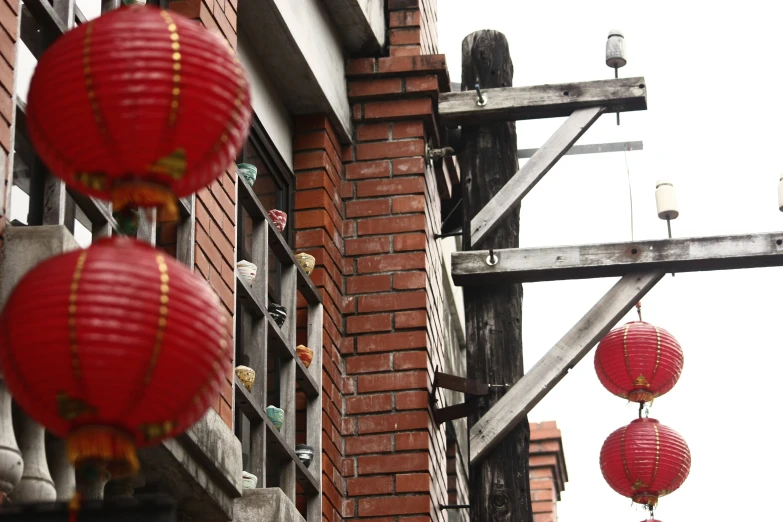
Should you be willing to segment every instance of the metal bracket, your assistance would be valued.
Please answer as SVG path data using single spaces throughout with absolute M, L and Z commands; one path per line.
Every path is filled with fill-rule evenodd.
M 477 381 L 440 372 L 436 370 L 432 388 L 441 388 L 464 393 L 470 395 L 481 396 L 489 394 L 489 386 Z
M 440 148 L 433 148 L 431 141 L 425 145 L 425 161 L 429 164 L 437 160 L 441 160 L 447 156 L 451 156 L 455 154 L 455 151 L 453 147 L 448 146 Z
M 467 417 L 474 405 L 472 400 L 443 408 L 436 408 L 433 413 L 434 419 L 437 425 L 439 425 L 445 422 L 461 418 Z

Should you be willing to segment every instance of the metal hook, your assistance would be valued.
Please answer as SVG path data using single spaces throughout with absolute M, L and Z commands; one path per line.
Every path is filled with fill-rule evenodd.
M 487 97 L 483 96 L 482 94 L 479 83 L 477 82 L 474 86 L 475 89 L 477 94 L 477 102 L 476 102 L 478 106 L 485 106 L 487 102 Z
M 489 255 L 486 259 L 486 263 L 491 266 L 497 265 L 498 261 L 498 257 L 494 255 L 494 251 L 493 248 L 489 248 Z

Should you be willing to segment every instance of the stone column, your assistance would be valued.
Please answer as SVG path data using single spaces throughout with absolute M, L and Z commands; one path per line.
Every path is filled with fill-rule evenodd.
M 68 501 L 74 496 L 76 485 L 74 468 L 67 458 L 65 440 L 49 435 L 46 439 L 46 452 L 47 460 L 56 491 L 56 497 L 58 501 Z
M 103 500 L 104 496 L 104 488 L 111 478 L 111 475 L 104 464 L 99 462 L 81 463 L 76 470 L 76 487 L 84 500 Z
M 21 479 L 23 472 L 23 459 L 15 437 L 12 418 L 12 399 L 0 374 L 0 505 L 4 502 L 5 498 L 12 492 Z
M 15 428 L 18 438 L 24 465 L 23 475 L 19 483 L 9 496 L 12 501 L 21 503 L 32 502 L 43 502 L 56 500 L 56 491 L 48 468 L 45 449 L 45 432 L 42 426 L 28 417 L 22 410 L 15 406 L 13 414 Z

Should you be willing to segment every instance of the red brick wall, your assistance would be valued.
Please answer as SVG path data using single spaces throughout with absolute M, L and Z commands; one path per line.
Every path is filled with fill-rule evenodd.
M 530 475 L 531 499 L 533 504 L 534 522 L 557 522 L 556 502 L 560 500 L 560 493 L 564 490 L 567 477 L 561 434 L 554 421 L 530 424 L 531 435 L 530 440 Z
M 345 203 L 344 244 L 345 248 L 346 340 L 342 345 L 346 373 L 352 385 L 344 398 L 349 430 L 345 435 L 345 458 L 352 462 L 351 473 L 346 474 L 348 496 L 344 516 L 358 519 L 399 516 L 399 521 L 416 522 L 445 519 L 437 504 L 447 502 L 446 451 L 445 429 L 437 429 L 427 408 L 433 370 L 442 356 L 442 303 L 440 287 L 440 249 L 431 236 L 440 229 L 440 203 L 433 170 L 424 166 L 425 142 L 434 135 L 434 100 L 446 68 L 442 56 L 422 57 L 397 56 L 387 58 L 354 60 L 348 64 L 349 92 L 356 132 L 355 144 L 344 152 L 345 180 L 341 193 Z
M 233 327 L 235 282 L 234 269 L 237 209 L 236 204 L 236 166 L 232 165 L 219 179 L 197 193 L 195 213 L 196 217 L 194 256 L 196 272 L 206 279 L 219 295 L 229 316 L 232 339 L 234 332 Z M 183 15 L 200 21 L 207 27 L 224 36 L 232 48 L 236 50 L 237 34 L 237 0 L 185 0 L 171 3 L 170 9 Z M 221 395 L 213 406 L 228 426 L 233 427 L 233 384 L 234 376 L 233 367 L 221 384 Z
M 344 447 L 343 434 L 349 429 L 344 419 L 343 394 L 351 391 L 352 382 L 344 377 L 341 350 L 344 340 L 344 283 L 343 232 L 345 211 L 341 193 L 343 182 L 343 168 L 340 143 L 326 115 L 313 115 L 297 119 L 295 124 L 294 161 L 296 183 L 294 223 L 296 228 L 295 243 L 297 252 L 307 252 L 316 258 L 316 267 L 311 275 L 312 282 L 321 290 L 324 307 L 322 394 L 323 405 L 322 432 L 323 454 L 322 458 L 323 520 L 330 522 L 342 520 L 345 491 L 344 475 L 354 473 L 350 467 L 353 463 L 343 458 Z M 305 321 L 301 314 L 297 321 Z
M 403 56 L 436 54 L 438 50 L 437 25 L 437 0 L 388 0 L 387 6 L 389 11 L 389 56 Z
M 12 0 L 0 0 L 0 87 L 0 144 L 2 151 L 2 160 L 4 164 L 0 170 L 4 173 L 0 182 L 0 256 L 2 247 L 3 235 L 7 220 L 6 216 L 8 203 L 10 196 L 10 186 L 12 182 L 11 167 L 9 159 L 11 154 L 11 127 L 14 109 L 13 94 L 15 55 L 15 44 L 17 39 L 19 2 Z

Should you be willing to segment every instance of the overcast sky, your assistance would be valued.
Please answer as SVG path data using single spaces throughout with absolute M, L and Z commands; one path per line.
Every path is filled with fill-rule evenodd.
M 461 40 L 472 31 L 493 28 L 507 35 L 515 67 L 514 86 L 610 78 L 614 72 L 603 63 L 607 31 L 616 28 L 625 31 L 629 62 L 620 76 L 644 76 L 648 89 L 648 111 L 622 114 L 622 126 L 616 127 L 613 115 L 604 115 L 581 139 L 579 144 L 643 140 L 644 151 L 627 153 L 633 195 L 635 238 L 665 238 L 667 225 L 656 217 L 654 192 L 656 179 L 669 179 L 675 184 L 682 214 L 672 225 L 674 236 L 683 237 L 783 230 L 783 216 L 777 208 L 777 186 L 782 169 L 783 105 L 780 100 L 783 4 L 779 2 L 679 2 L 444 0 L 438 2 L 440 52 L 446 54 L 453 81 L 460 81 Z M 783 269 L 771 268 L 668 276 L 643 299 L 644 319 L 671 332 L 683 346 L 686 367 L 675 389 L 655 401 L 650 415 L 679 432 L 689 444 L 693 461 L 690 476 L 679 490 L 661 499 L 655 517 L 665 522 L 751 520 L 774 519 L 776 492 L 768 487 L 777 483 L 783 464 L 779 414 L 783 359 L 781 334 Z M 636 407 L 607 393 L 597 380 L 593 365 L 594 350 L 529 414 L 530 421 L 556 420 L 562 430 L 569 480 L 558 508 L 559 522 L 625 522 L 646 519 L 645 512 L 611 490 L 602 477 L 598 461 L 601 444 L 611 432 L 636 418 Z M 631 240 L 627 171 L 622 153 L 564 157 L 522 203 L 521 247 Z M 530 368 L 616 281 L 602 280 L 528 284 L 524 286 L 523 337 L 526 368 Z M 563 119 L 518 123 L 519 148 L 540 147 Z

